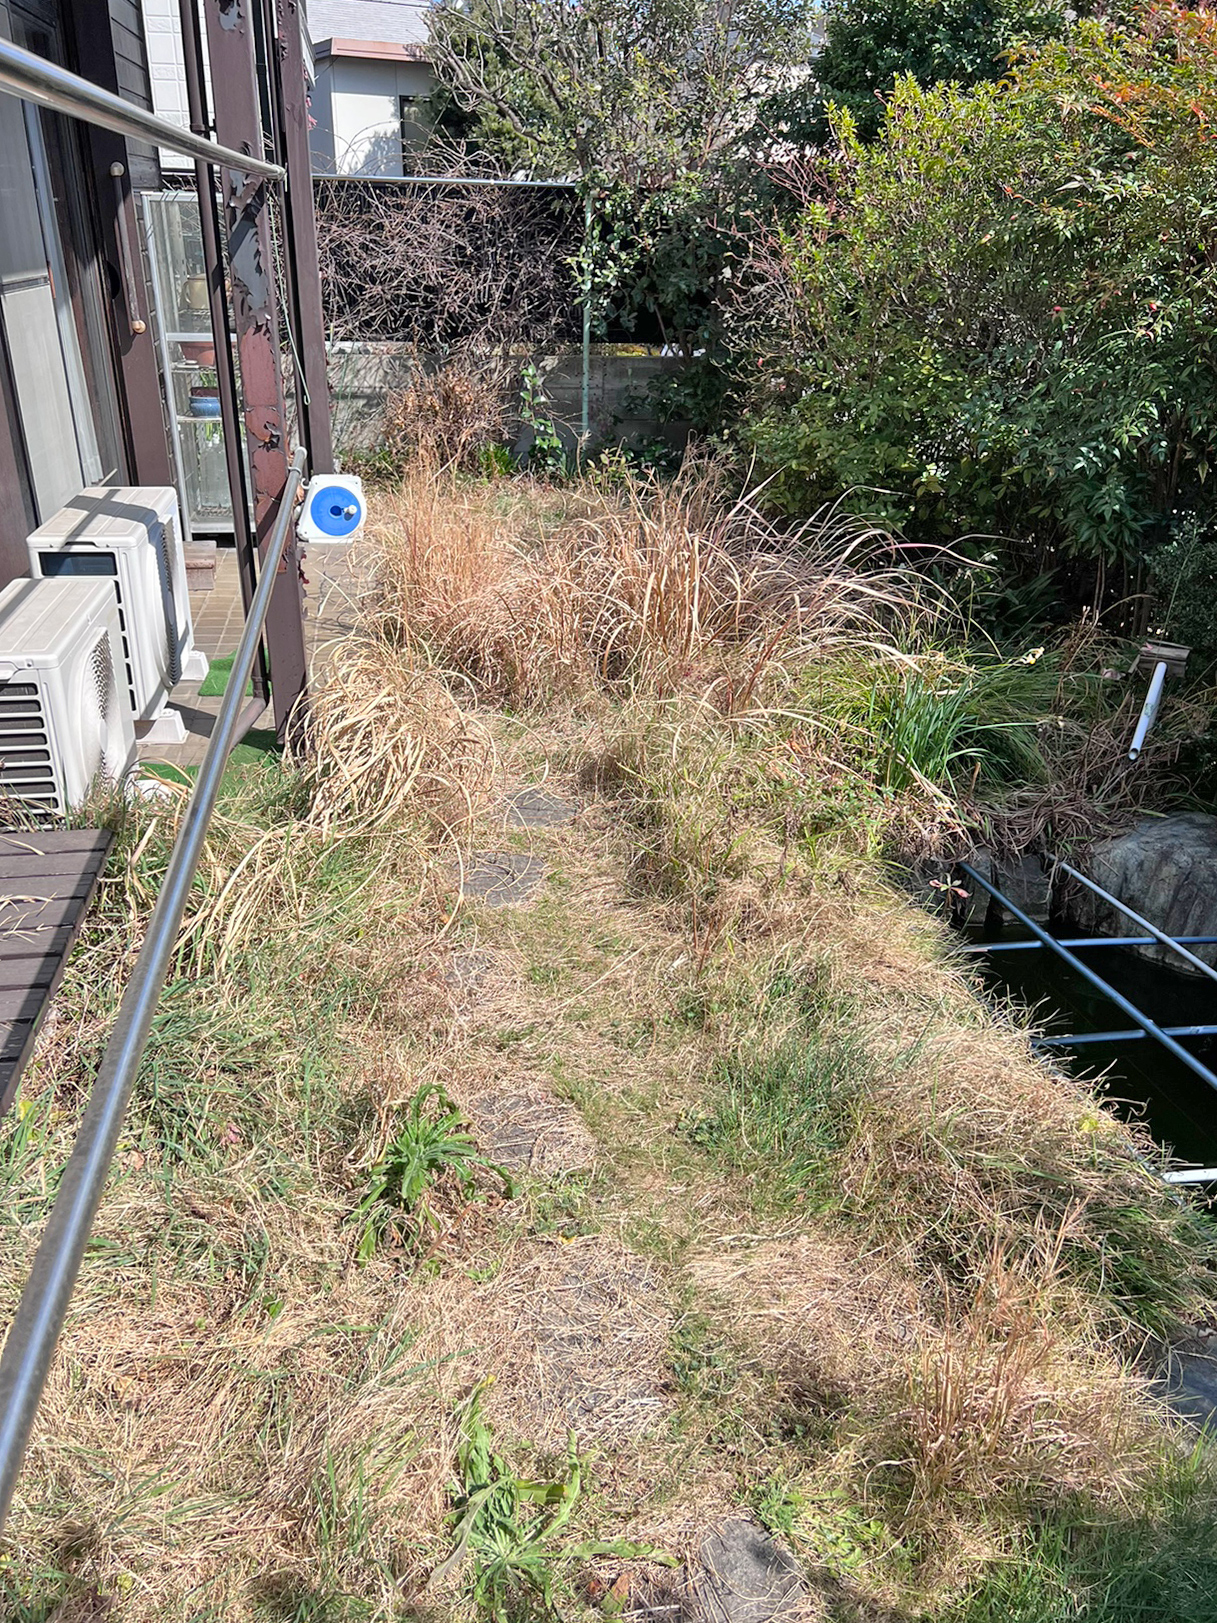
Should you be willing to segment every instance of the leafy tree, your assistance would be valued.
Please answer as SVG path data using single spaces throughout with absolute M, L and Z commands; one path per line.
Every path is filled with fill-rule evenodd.
M 909 74 L 922 88 L 946 80 L 964 86 L 1000 78 L 1006 70 L 1009 51 L 1018 41 L 1040 41 L 1064 32 L 1067 9 L 1056 0 L 840 0 L 828 10 L 823 48 L 815 64 L 819 93 L 813 104 L 809 137 L 820 144 L 830 137 L 829 106 L 839 106 L 852 115 L 859 139 L 872 140 L 879 131 L 886 100 L 898 79 Z
M 774 496 L 795 510 L 854 486 L 883 489 L 892 517 L 916 535 L 943 539 L 971 531 L 1010 539 L 1028 576 L 1073 559 L 1090 580 L 1123 563 L 1133 581 L 1146 546 L 1167 536 L 1176 507 L 1213 510 L 1211 468 L 1217 436 L 1217 25 L 1211 14 L 1155 5 L 1129 30 L 1088 21 L 1021 60 L 1001 83 L 922 89 L 910 76 L 899 81 L 880 137 L 866 147 L 846 113 L 839 119 L 840 152 L 804 193 L 798 218 L 757 243 L 736 329 L 760 360 L 741 433 L 774 477 Z

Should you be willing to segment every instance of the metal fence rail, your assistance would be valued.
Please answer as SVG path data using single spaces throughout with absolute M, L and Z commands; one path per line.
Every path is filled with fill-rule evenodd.
M 1217 970 L 1181 944 L 1182 938 L 1172 937 L 1067 862 L 1058 861 L 1055 867 L 1080 883 L 1092 893 L 1129 919 L 1152 937 L 1155 941 L 1182 958 L 1195 971 L 1217 983 Z
M 1154 945 L 1157 938 L 1151 935 L 1118 937 L 1108 936 L 1092 936 L 1073 938 L 1056 938 L 1060 945 L 1070 948 L 1150 946 Z M 981 942 L 964 945 L 959 950 L 972 955 L 1043 949 L 1043 943 L 1037 940 L 1005 942 Z M 1199 936 L 1182 936 L 1171 938 L 1177 944 L 1195 945 L 1199 944 L 1212 945 L 1217 944 L 1217 936 L 1203 935 Z
M 1217 1076 L 1183 1046 L 1171 1032 L 1155 1023 L 1125 996 L 1009 900 L 1002 892 L 967 863 L 959 863 L 960 870 L 992 897 L 1035 937 L 1039 943 L 1057 955 L 1134 1022 L 1139 1033 L 1155 1040 L 1210 1087 L 1217 1091 Z M 1206 973 L 1217 978 L 1217 973 L 1150 923 L 1108 896 L 1084 876 L 1062 863 L 1060 867 L 1078 878 L 1132 917 L 1155 938 L 1174 948 L 1184 957 L 1197 963 Z M 1123 1034 L 1106 1034 L 1120 1040 L 1124 1040 Z M 1062 1039 L 1057 1047 L 1074 1039 Z
M 0 1527 L 6 1517 L 42 1392 L 115 1151 L 127 1107 L 174 948 L 229 753 L 240 727 L 246 681 L 252 670 L 277 571 L 288 540 L 306 459 L 302 448 L 296 452 L 211 739 L 190 799 L 146 936 L 122 1000 L 82 1121 L 0 1360 Z

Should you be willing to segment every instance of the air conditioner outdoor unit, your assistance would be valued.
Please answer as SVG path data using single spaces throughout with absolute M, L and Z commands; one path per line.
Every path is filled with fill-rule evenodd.
M 115 593 L 105 580 L 16 580 L 0 591 L 0 794 L 32 812 L 60 816 L 79 805 L 97 779 L 118 783 L 133 763 L 136 745 L 126 681 L 119 678 L 124 657 Z
M 86 487 L 28 537 L 31 574 L 36 578 L 103 577 L 111 581 L 116 595 L 122 639 L 121 679 L 125 678 L 135 721 L 160 721 L 154 740 L 168 743 L 185 737 L 179 715 L 165 710 L 168 693 L 181 679 L 201 681 L 208 671 L 205 657 L 194 649 L 180 515 L 176 493 L 172 487 Z

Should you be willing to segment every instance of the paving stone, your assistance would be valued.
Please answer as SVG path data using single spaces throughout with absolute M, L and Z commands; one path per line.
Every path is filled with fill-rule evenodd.
M 556 1446 L 574 1429 L 583 1443 L 617 1443 L 651 1433 L 671 1412 L 669 1349 L 673 1325 L 672 1306 L 651 1265 L 607 1234 L 537 1238 L 530 1250 L 521 1248 L 494 1282 L 493 1299 L 486 1303 L 485 1345 L 495 1347 L 500 1337 L 520 1347 L 520 1355 L 498 1373 L 498 1395 L 538 1444 Z
M 795 1556 L 751 1520 L 728 1517 L 704 1538 L 697 1557 L 675 1574 L 658 1574 L 642 1579 L 631 1596 L 630 1616 L 638 1623 L 749 1623 L 794 1623 L 809 1617 L 810 1593 Z
M 508 826 L 535 829 L 559 826 L 568 822 L 575 816 L 577 809 L 574 805 L 537 787 L 526 786 L 508 794 L 506 798 L 506 821 Z
M 577 1110 L 540 1087 L 518 1087 L 484 1095 L 474 1100 L 470 1112 L 478 1129 L 479 1142 L 490 1159 L 515 1171 L 529 1170 L 545 1174 L 584 1172 L 594 1166 L 597 1146 Z
M 483 852 L 474 854 L 464 876 L 463 894 L 467 897 L 477 899 L 492 907 L 517 905 L 531 900 L 539 888 L 544 877 L 544 865 L 541 859 L 526 854 Z
M 478 949 L 467 949 L 454 953 L 442 977 L 448 986 L 467 994 L 475 995 L 483 990 L 496 968 L 496 959 L 492 953 Z
M 797 1614 L 803 1599 L 805 1584 L 801 1570 L 793 1555 L 752 1521 L 736 1518 L 725 1521 L 704 1539 L 698 1556 L 700 1571 L 694 1577 L 693 1588 L 697 1603 L 696 1615 L 710 1623 L 765 1623 Z

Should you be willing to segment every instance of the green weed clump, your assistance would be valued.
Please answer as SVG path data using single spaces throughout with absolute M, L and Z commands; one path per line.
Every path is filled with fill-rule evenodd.
M 575 1436 L 570 1434 L 561 1473 L 540 1480 L 521 1477 L 493 1448 L 493 1431 L 481 1411 L 481 1389 L 476 1390 L 466 1404 L 457 1453 L 457 1478 L 452 1491 L 453 1551 L 432 1573 L 428 1589 L 441 1592 L 448 1579 L 463 1575 L 464 1595 L 478 1616 L 494 1623 L 522 1623 L 523 1619 L 556 1617 L 555 1600 L 572 1563 L 610 1555 L 619 1559 L 656 1558 L 661 1553 L 626 1540 L 572 1542 L 560 1538 L 582 1497 L 584 1465 Z
M 450 1209 L 473 1199 L 481 1172 L 495 1175 L 508 1199 L 516 1190 L 511 1175 L 482 1155 L 454 1103 L 438 1083 L 421 1086 L 407 1104 L 405 1118 L 369 1172 L 370 1188 L 360 1201 L 357 1214 L 364 1224 L 356 1256 L 364 1263 L 387 1237 L 415 1254 L 422 1250 L 429 1235 L 438 1237 L 444 1226 L 443 1207 Z
M 1034 1528 L 941 1613 L 943 1623 L 1073 1623 L 1081 1617 L 1092 1623 L 1210 1623 L 1217 1586 L 1217 1509 L 1214 1504 L 1211 1471 L 1198 1448 L 1167 1463 L 1149 1507 L 1098 1519 L 1080 1505 L 1073 1516 L 1056 1515 Z

